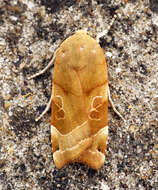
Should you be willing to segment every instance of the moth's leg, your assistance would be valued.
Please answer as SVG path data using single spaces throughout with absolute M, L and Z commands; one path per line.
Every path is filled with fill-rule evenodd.
M 57 49 L 54 54 L 47 66 L 45 68 L 39 72 L 33 75 L 28 78 L 29 80 L 34 78 L 44 73 L 53 65 L 56 55 L 56 53 L 58 49 Z
M 111 23 L 108 25 L 107 29 L 106 29 L 103 31 L 97 34 L 96 41 L 99 43 L 100 38 L 104 36 L 108 33 L 111 28 L 111 27 L 113 24 L 117 16 L 118 15 L 114 15 L 113 19 L 112 17 Z
M 51 93 L 51 96 L 49 101 L 46 106 L 46 107 L 43 112 L 39 115 L 40 116 L 36 118 L 35 121 L 39 121 L 48 111 L 50 109 L 53 96 L 53 93 Z
M 28 78 L 29 80 L 34 78 L 42 74 L 48 70 L 53 64 L 55 59 L 57 50 L 56 50 L 52 58 L 48 64 L 44 69 L 37 73 L 33 75 Z M 50 109 L 53 96 L 51 93 L 51 97 L 49 101 L 46 106 L 46 107 L 42 113 L 41 112 L 40 116 L 35 119 L 35 121 L 39 121 L 46 113 L 49 109 Z M 50 72 L 53 73 L 53 70 Z
M 50 109 L 53 96 L 53 94 L 51 94 L 51 97 L 49 101 L 46 106 L 46 107 L 43 112 L 39 115 L 40 116 L 36 118 L 35 121 L 39 121 L 47 112 L 49 109 Z
M 111 98 L 109 86 L 108 87 L 108 98 L 110 103 L 112 107 L 114 112 L 125 122 L 125 120 L 121 114 L 119 113 L 115 107 L 115 106 Z

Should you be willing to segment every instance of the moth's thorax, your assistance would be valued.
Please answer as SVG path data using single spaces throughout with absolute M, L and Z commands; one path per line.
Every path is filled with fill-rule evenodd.
M 101 64 L 105 62 L 105 60 L 103 50 L 102 50 L 97 42 L 83 31 L 79 31 L 81 32 L 78 32 L 74 35 L 71 36 L 62 43 L 57 53 L 56 60 L 56 64 L 65 64 L 65 66 L 69 66 L 70 67 L 76 71 L 79 71 L 85 68 L 86 67 L 92 66 L 92 64 Z

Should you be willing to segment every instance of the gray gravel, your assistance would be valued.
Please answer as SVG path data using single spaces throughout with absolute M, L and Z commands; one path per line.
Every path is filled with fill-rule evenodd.
M 48 0 L 0 0 L 0 190 L 54 190 L 58 189 L 81 190 L 99 189 L 104 190 L 121 190 L 125 189 L 134 190 L 154 190 L 158 189 L 158 4 L 156 0 L 145 1 L 125 0 L 91 0 Z M 71 164 L 61 170 L 57 170 L 53 162 L 50 137 L 50 112 L 45 115 L 39 122 L 35 122 L 35 118 L 41 113 L 50 97 L 52 76 L 50 71 L 30 81 L 27 78 L 47 65 L 53 53 L 62 41 L 79 29 L 84 29 L 88 31 L 91 36 L 96 37 L 96 35 L 106 29 L 114 15 L 117 15 L 115 22 L 106 36 L 102 38 L 100 44 L 104 50 L 108 65 L 110 90 L 114 102 L 117 108 L 127 121 L 124 123 L 120 120 L 109 105 L 109 141 L 106 159 L 103 167 L 97 171 L 90 169 L 84 165 L 76 163 Z

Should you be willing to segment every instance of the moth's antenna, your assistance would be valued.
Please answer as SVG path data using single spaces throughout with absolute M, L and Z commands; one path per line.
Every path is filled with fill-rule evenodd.
M 114 112 L 125 122 L 125 120 L 122 115 L 118 112 L 113 102 L 111 97 L 110 92 L 109 85 L 108 88 L 108 98 Z
M 114 17 L 113 17 L 111 22 L 108 26 L 107 29 L 106 29 L 103 31 L 97 34 L 96 41 L 99 43 L 100 38 L 104 36 L 108 33 L 111 28 L 111 27 L 113 24 L 117 16 L 118 15 L 114 15 Z
M 40 75 L 45 73 L 54 63 L 55 57 L 56 57 L 56 53 L 58 49 L 57 49 L 54 54 L 52 58 L 48 64 L 44 69 L 37 73 L 29 77 L 28 76 L 28 80 L 32 79 Z

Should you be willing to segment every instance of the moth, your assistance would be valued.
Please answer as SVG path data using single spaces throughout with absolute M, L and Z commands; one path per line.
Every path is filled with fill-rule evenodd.
M 47 111 L 50 106 L 52 111 L 51 118 L 51 139 L 52 143 L 53 159 L 56 166 L 59 169 L 72 162 L 77 162 L 85 164 L 94 169 L 99 169 L 104 163 L 107 146 L 108 134 L 108 79 L 107 66 L 103 51 L 98 42 L 88 35 L 86 31 L 80 30 L 73 35 L 66 39 L 57 50 L 50 64 L 42 72 L 32 76 L 32 78 L 44 72 L 50 65 L 54 63 L 54 69 L 52 87 L 52 93 L 51 98 L 44 113 L 40 117 Z

